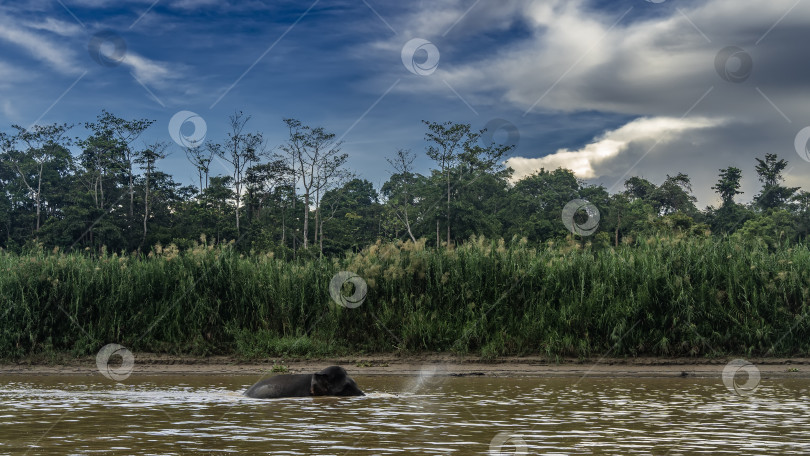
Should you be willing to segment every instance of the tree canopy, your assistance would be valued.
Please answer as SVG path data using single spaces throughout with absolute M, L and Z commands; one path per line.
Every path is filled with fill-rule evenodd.
M 426 240 L 427 245 L 454 246 L 474 236 L 511 238 L 516 236 L 536 244 L 568 236 L 606 246 L 630 241 L 638 235 L 673 232 L 696 236 L 732 234 L 761 237 L 771 244 L 805 239 L 810 228 L 810 195 L 805 191 L 783 185 L 788 162 L 771 153 L 756 159 L 756 171 L 763 188 L 749 204 L 737 203 L 743 171 L 733 165 L 720 170 L 715 190 L 723 203 L 717 208 L 697 209 L 689 175 L 678 172 L 658 184 L 638 176 L 627 178 L 623 191 L 610 195 L 604 187 L 583 183 L 569 169 L 541 170 L 514 182 L 502 161 L 512 146 L 480 143 L 485 131 L 474 131 L 469 124 L 425 121 L 425 151 L 392 150 L 389 156 L 390 176 L 379 188 L 348 170 L 342 144 L 325 127 L 309 126 L 296 119 L 283 119 L 290 136 L 275 149 L 241 111 L 230 117 L 230 129 L 223 140 L 189 145 L 181 150 L 197 174 L 193 185 L 183 185 L 161 169 L 161 162 L 172 150 L 162 143 L 139 146 L 137 140 L 155 122 L 148 119 L 122 119 L 104 110 L 96 121 L 86 123 L 86 137 L 70 138 L 71 124 L 53 124 L 24 129 L 16 125 L 0 136 L 0 248 L 17 250 L 33 244 L 69 250 L 147 251 L 157 244 L 184 247 L 233 241 L 239 250 L 270 251 L 285 257 L 300 255 L 337 255 L 373 244 L 378 239 Z M 570 232 L 561 219 L 563 208 L 572 200 L 586 200 L 595 207 L 601 219 L 592 238 Z M 415 171 L 412 163 L 421 152 L 435 164 L 425 175 Z M 210 165 L 215 158 L 230 165 L 229 175 L 213 175 Z M 574 215 L 579 223 L 595 214 L 580 212 Z

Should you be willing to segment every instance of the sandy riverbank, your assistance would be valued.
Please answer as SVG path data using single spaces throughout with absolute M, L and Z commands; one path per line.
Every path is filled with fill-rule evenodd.
M 418 375 L 424 371 L 437 375 L 462 376 L 520 377 L 719 377 L 730 358 L 707 359 L 703 358 L 605 358 L 553 360 L 541 357 L 512 357 L 493 360 L 437 354 L 410 356 L 382 355 L 310 360 L 282 359 L 259 361 L 246 361 L 224 356 L 200 357 L 185 357 L 136 353 L 132 375 L 251 375 L 271 372 L 274 364 L 286 366 L 290 373 L 312 372 L 329 365 L 342 365 L 353 375 Z M 61 375 L 94 375 L 98 373 L 94 357 L 44 362 L 0 363 L 0 374 Z M 810 378 L 810 358 L 752 358 L 747 360 L 758 368 L 763 378 Z

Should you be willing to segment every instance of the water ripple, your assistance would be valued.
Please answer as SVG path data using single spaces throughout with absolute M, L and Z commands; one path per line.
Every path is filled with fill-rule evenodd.
M 244 377 L 130 377 L 126 384 L 103 383 L 92 377 L 49 377 L 34 379 L 17 376 L 0 377 L 0 454 L 34 453 L 39 454 L 244 454 L 487 454 L 495 436 L 506 432 L 512 445 L 523 443 L 529 454 L 807 454 L 810 450 L 810 400 L 807 380 L 763 380 L 755 395 L 746 397 L 733 396 L 718 379 L 584 379 L 454 378 L 432 377 L 419 379 L 386 377 L 355 378 L 370 394 L 355 398 L 309 398 L 258 400 L 242 397 L 241 392 L 256 379 Z M 504 445 L 503 452 L 516 449 Z

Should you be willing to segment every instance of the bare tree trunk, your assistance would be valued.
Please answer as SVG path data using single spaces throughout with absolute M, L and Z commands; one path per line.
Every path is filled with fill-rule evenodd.
M 43 168 L 44 164 L 40 164 L 39 168 L 38 181 L 38 185 L 36 195 L 36 231 L 38 232 L 40 228 L 41 199 L 41 188 Z
M 308 233 L 309 211 L 309 202 L 310 204 L 309 198 L 310 196 L 308 192 L 303 196 L 305 197 L 304 212 L 303 238 L 303 248 L 306 249 L 308 245 Z
M 285 247 L 286 227 L 286 208 L 282 210 L 282 232 L 281 245 Z
M 409 235 L 409 236 L 414 243 L 416 243 L 416 240 L 412 232 L 408 217 L 407 210 L 407 208 L 405 211 L 404 218 L 407 231 Z
M 133 178 L 132 167 L 130 163 L 129 180 L 129 187 L 130 201 L 129 216 L 131 220 L 134 216 L 134 193 Z
M 99 200 L 98 189 L 98 180 L 94 178 L 93 183 L 93 195 L 94 203 L 97 207 L 99 203 L 98 198 Z
M 447 211 L 446 215 L 447 231 L 447 248 L 451 247 L 450 246 L 450 239 L 451 241 L 450 234 L 450 176 L 448 171 L 447 176 Z
M 142 244 L 145 244 L 147 233 L 147 223 L 149 211 L 149 184 L 150 172 L 147 168 L 147 172 L 145 178 L 145 191 L 144 210 L 143 229 L 143 233 Z
M 296 177 L 300 176 L 302 184 L 304 197 L 304 212 L 303 241 L 305 250 L 309 245 L 308 233 L 309 225 L 309 211 L 313 195 L 315 198 L 316 211 L 315 215 L 314 240 L 318 242 L 320 217 L 319 206 L 320 191 L 327 188 L 333 172 L 342 166 L 347 158 L 347 154 L 340 154 L 340 142 L 334 142 L 334 134 L 325 132 L 322 128 L 311 128 L 294 119 L 284 119 L 290 131 L 290 141 L 281 148 L 291 156 L 293 162 L 297 162 L 295 168 L 300 168 Z
M 319 237 L 319 229 L 322 234 L 322 227 L 320 223 L 320 186 L 317 185 L 315 195 L 315 207 L 316 205 L 315 214 L 315 222 L 316 230 L 314 230 L 314 243 L 318 243 Z
M 239 236 L 240 232 L 240 217 L 239 213 L 240 205 L 240 197 L 238 192 L 237 190 L 236 201 L 236 205 L 235 209 L 236 217 L 236 224 L 237 236 Z
M 100 170 L 99 173 L 99 181 L 100 201 L 100 209 L 104 210 L 104 205 L 103 207 L 104 201 L 103 180 L 103 175 Z

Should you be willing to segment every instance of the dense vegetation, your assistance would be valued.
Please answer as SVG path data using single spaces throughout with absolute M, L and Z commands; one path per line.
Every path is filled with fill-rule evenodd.
M 244 356 L 311 356 L 376 352 L 452 351 L 490 356 L 513 354 L 583 355 L 639 355 L 806 354 L 810 348 L 810 322 L 805 318 L 810 300 L 810 250 L 802 245 L 772 251 L 760 243 L 710 237 L 675 237 L 640 239 L 631 245 L 599 248 L 572 240 L 531 248 L 525 240 L 495 241 L 475 237 L 455 249 L 429 249 L 421 242 L 380 243 L 340 259 L 281 260 L 269 255 L 242 255 L 230 248 L 199 245 L 182 253 L 172 249 L 156 249 L 148 257 L 47 253 L 25 255 L 0 254 L 0 308 L 7 309 L 0 317 L 0 356 L 11 358 L 42 352 L 91 354 L 112 340 L 135 350 L 192 354 L 235 353 Z M 354 309 L 338 306 L 329 297 L 329 280 L 340 270 L 356 271 L 369 285 L 365 301 Z
M 757 160 L 757 173 L 763 189 L 746 204 L 736 203 L 742 172 L 733 166 L 721 170 L 715 189 L 723 201 L 720 207 L 697 210 L 688 175 L 677 173 L 658 185 L 640 177 L 627 178 L 623 191 L 610 195 L 604 187 L 584 184 L 569 169 L 544 170 L 513 183 L 501 162 L 511 147 L 482 143 L 484 135 L 463 124 L 426 122 L 425 151 L 436 166 L 426 176 L 413 171 L 414 153 L 403 149 L 390 154 L 392 176 L 378 189 L 346 169 L 346 155 L 332 133 L 287 118 L 289 137 L 274 146 L 261 133 L 249 131 L 249 117 L 238 112 L 230 118 L 230 133 L 222 141 L 199 144 L 186 138 L 183 151 L 197 173 L 198 183 L 183 186 L 160 169 L 160 161 L 171 149 L 160 143 L 137 147 L 139 136 L 153 124 L 147 119 L 126 120 L 104 111 L 97 120 L 86 124 L 87 137 L 69 139 L 70 126 L 56 124 L 0 133 L 0 238 L 0 248 L 18 252 L 37 244 L 69 251 L 147 252 L 157 244 L 187 249 L 204 234 L 209 243 L 224 243 L 234 239 L 237 251 L 273 252 L 279 257 L 338 255 L 371 245 L 378 240 L 426 239 L 430 247 L 461 243 L 473 235 L 497 238 L 526 237 L 531 246 L 569 234 L 559 217 L 565 204 L 578 197 L 592 202 L 602 216 L 593 242 L 618 245 L 622 239 L 675 231 L 724 235 L 740 231 L 773 246 L 806 238 L 810 225 L 810 193 L 782 185 L 787 162 L 770 153 Z M 217 175 L 212 171 L 228 168 L 230 175 Z
M 810 296 L 810 254 L 805 243 L 810 225 L 810 192 L 782 185 L 787 162 L 771 153 L 757 159 L 756 170 L 763 189 L 747 204 L 736 203 L 742 172 L 733 166 L 720 170 L 716 189 L 722 206 L 698 211 L 687 174 L 668 176 L 660 185 L 632 176 L 619 194 L 582 182 L 568 169 L 543 170 L 513 183 L 502 163 L 509 146 L 481 143 L 482 134 L 463 124 L 426 122 L 426 154 L 437 165 L 427 176 L 413 172 L 414 153 L 402 149 L 391 155 L 392 176 L 379 189 L 345 169 L 346 155 L 332 133 L 286 118 L 289 137 L 272 152 L 260 132 L 247 132 L 249 117 L 237 112 L 230 119 L 231 131 L 222 142 L 187 143 L 184 150 L 200 181 L 184 187 L 158 168 L 169 147 L 158 142 L 138 149 L 136 139 L 153 124 L 148 119 L 125 120 L 106 112 L 87 125 L 88 137 L 67 139 L 71 126 L 55 124 L 0 133 L 0 290 L 0 359 L 59 352 L 88 354 L 113 341 L 132 349 L 174 353 L 302 356 L 384 351 L 452 351 L 483 354 L 624 355 L 806 354 L 810 345 L 805 317 Z M 341 269 L 356 272 L 369 284 L 367 300 L 355 310 L 333 305 L 327 290 L 332 276 Z M 562 208 L 577 198 L 592 203 L 571 215 L 579 226 L 599 215 L 595 231 L 584 234 L 565 225 Z M 212 175 L 213 159 L 230 164 L 231 175 Z

